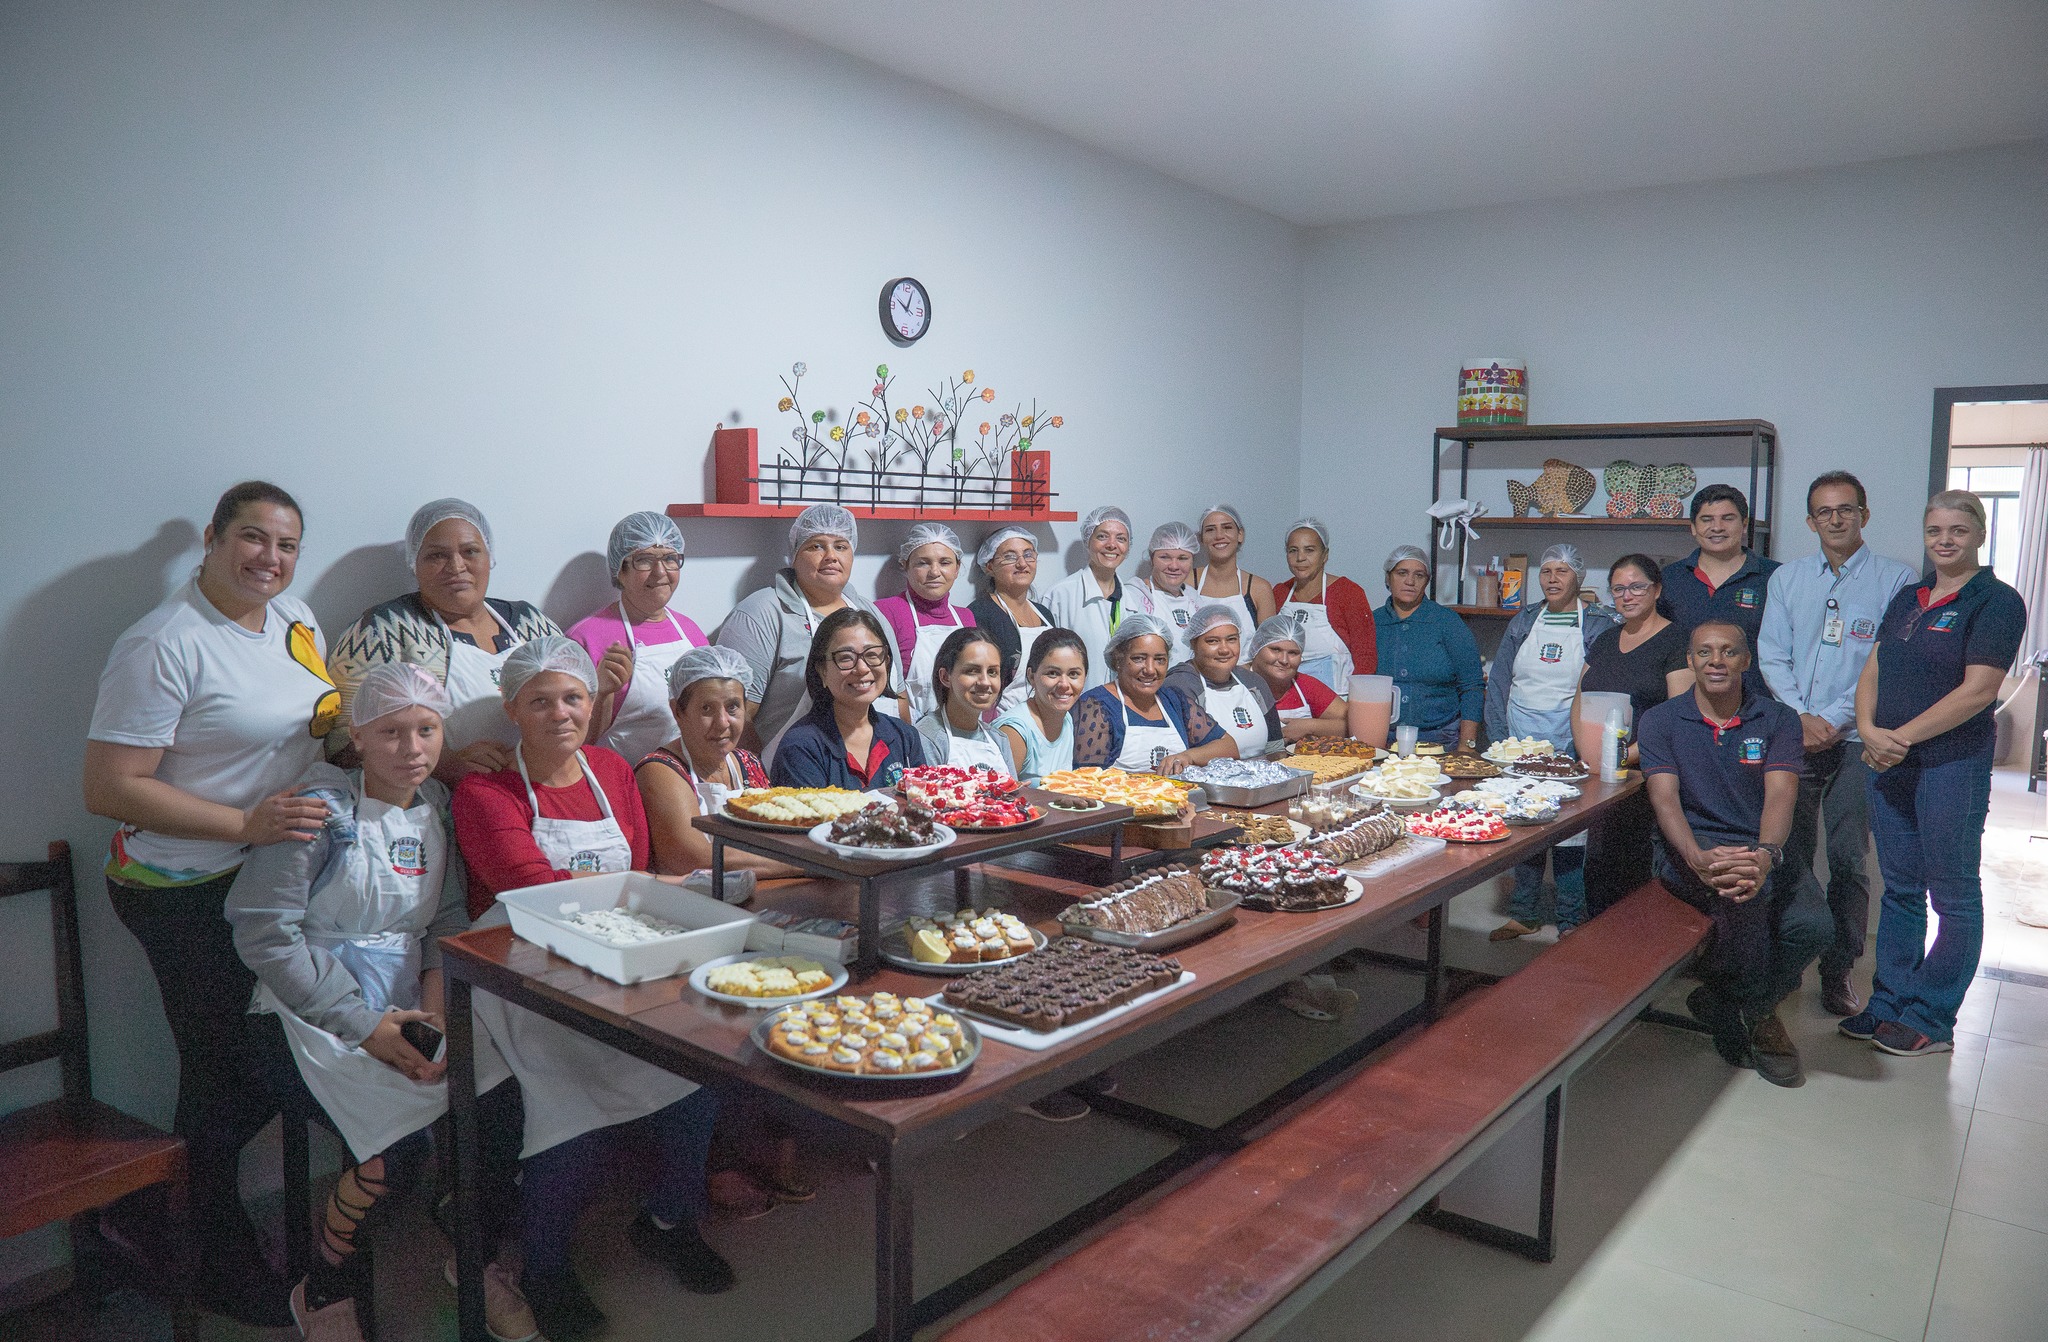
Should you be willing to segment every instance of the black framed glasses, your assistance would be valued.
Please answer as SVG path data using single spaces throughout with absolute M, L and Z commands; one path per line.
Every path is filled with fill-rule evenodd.
M 828 655 L 833 667 L 842 672 L 850 672 L 863 664 L 870 669 L 879 671 L 887 667 L 890 659 L 888 651 L 885 647 L 873 647 L 862 650 L 848 649 L 835 650 Z
M 1632 598 L 1647 594 L 1652 589 L 1652 584 L 1643 582 L 1623 585 L 1613 585 L 1609 588 L 1611 595 L 1617 598 Z

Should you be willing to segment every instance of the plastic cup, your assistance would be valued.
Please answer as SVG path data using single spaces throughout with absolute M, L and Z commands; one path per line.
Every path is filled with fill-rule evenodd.
M 1419 727 L 1415 725 L 1402 725 L 1395 728 L 1396 751 L 1402 758 L 1413 757 L 1419 740 Z

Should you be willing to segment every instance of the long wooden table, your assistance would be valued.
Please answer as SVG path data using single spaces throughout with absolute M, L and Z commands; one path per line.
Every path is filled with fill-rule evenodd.
M 914 1221 L 908 1170 L 923 1154 L 1024 1104 L 1069 1087 L 1235 1008 L 1418 914 L 1429 914 L 1428 949 L 1420 1001 L 1236 1120 L 1231 1127 L 1245 1126 L 1413 1025 L 1435 1018 L 1443 1003 L 1442 908 L 1452 897 L 1569 837 L 1642 784 L 1634 775 L 1617 784 L 1589 780 L 1550 824 L 1516 829 L 1499 844 L 1459 845 L 1371 880 L 1355 904 L 1308 914 L 1239 912 L 1236 925 L 1173 952 L 1195 981 L 1047 1051 L 1022 1050 L 989 1038 L 966 1075 L 886 1093 L 811 1077 L 763 1055 L 748 1040 L 761 1012 L 703 998 L 681 977 L 628 987 L 610 982 L 495 927 L 443 940 L 447 987 L 450 1101 L 454 1125 L 461 1337 L 467 1342 L 485 1342 L 481 1276 L 485 1258 L 477 1195 L 477 1110 L 470 1001 L 473 989 L 490 992 L 657 1066 L 702 1083 L 747 1085 L 855 1137 L 875 1162 L 875 1328 L 880 1342 L 906 1342 L 915 1330 L 1201 1158 L 1211 1131 L 1111 1102 L 1109 1112 L 1154 1119 L 1186 1141 L 1181 1150 L 973 1273 L 919 1302 L 913 1295 Z M 1049 931 L 1062 907 L 1097 887 L 1056 871 L 981 868 L 1004 908 Z M 844 882 L 808 880 L 763 885 L 759 903 L 812 916 L 860 916 L 861 893 Z M 897 891 L 900 915 L 953 908 L 963 897 L 951 883 L 928 874 Z M 884 968 L 860 985 L 906 995 L 933 993 L 943 979 Z

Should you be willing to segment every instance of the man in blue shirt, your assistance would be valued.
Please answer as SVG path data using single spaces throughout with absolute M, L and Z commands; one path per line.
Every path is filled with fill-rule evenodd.
M 1637 728 L 1640 758 L 1665 847 L 1658 873 L 1668 889 L 1712 917 L 1715 928 L 1701 968 L 1702 986 L 1689 995 L 1687 1007 L 1710 1031 L 1722 1056 L 1734 1066 L 1753 1066 L 1767 1081 L 1791 1087 L 1804 1082 L 1797 1050 L 1775 1012 L 1829 937 L 1829 915 L 1810 870 L 1786 862 L 1782 845 L 1790 831 L 1804 755 L 1798 716 L 1783 705 L 1744 690 L 1744 675 L 1751 663 L 1746 638 L 1734 623 L 1710 618 L 1692 632 L 1688 659 L 1696 678 L 1693 690 L 1650 708 Z
M 1696 549 L 1682 561 L 1664 566 L 1662 594 L 1675 624 L 1688 633 L 1709 618 L 1727 619 L 1743 632 L 1749 649 L 1756 649 L 1768 593 L 1768 580 L 1780 564 L 1749 550 L 1744 542 L 1751 510 L 1743 493 L 1733 486 L 1716 484 L 1697 490 L 1689 506 Z M 1771 692 L 1754 661 L 1745 678 L 1745 689 L 1760 696 Z
M 1854 1016 L 1862 1005 L 1848 978 L 1866 944 L 1870 890 L 1864 862 L 1870 840 L 1868 774 L 1855 728 L 1855 688 L 1892 598 L 1916 578 L 1905 563 L 1873 554 L 1861 537 L 1869 516 L 1864 486 L 1848 471 L 1833 471 L 1816 478 L 1807 492 L 1807 526 L 1821 539 L 1821 554 L 1783 564 L 1770 575 L 1757 656 L 1770 693 L 1800 716 L 1805 767 L 1786 852 L 1787 864 L 1810 868 L 1824 827 L 1828 868 L 1827 897 L 1835 934 L 1818 961 L 1823 1006 L 1836 1016 Z

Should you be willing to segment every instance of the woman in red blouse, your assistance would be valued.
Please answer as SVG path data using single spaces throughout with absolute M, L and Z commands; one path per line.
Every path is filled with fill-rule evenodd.
M 1293 614 L 1300 623 L 1302 638 L 1301 671 L 1333 689 L 1339 695 L 1347 694 L 1351 674 L 1369 674 L 1376 670 L 1376 635 L 1370 599 L 1360 585 L 1350 579 L 1328 575 L 1329 535 L 1325 524 L 1312 517 L 1299 520 L 1289 531 L 1286 540 L 1286 561 L 1292 576 L 1274 588 L 1280 614 Z

